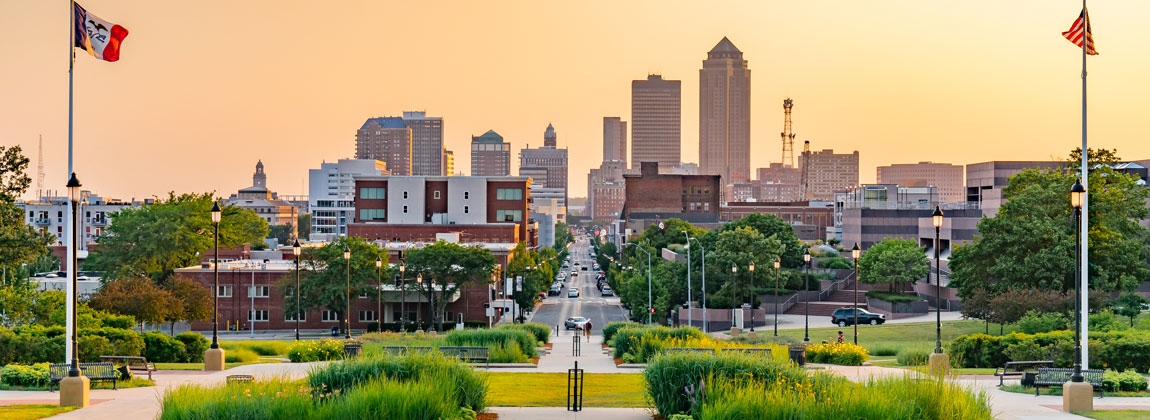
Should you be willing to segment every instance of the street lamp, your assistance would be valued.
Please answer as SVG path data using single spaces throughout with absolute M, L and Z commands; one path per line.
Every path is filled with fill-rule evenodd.
M 212 292 L 213 298 L 212 337 L 212 342 L 209 349 L 204 352 L 204 370 L 209 371 L 220 371 L 224 370 L 225 364 L 225 353 L 224 349 L 220 348 L 218 342 L 218 312 L 219 284 L 219 227 L 222 220 L 222 211 L 218 202 L 214 202 L 210 211 L 211 219 L 214 229 L 214 255 L 212 263 L 213 271 L 213 281 L 214 287 Z
M 751 306 L 751 326 L 750 331 L 754 332 L 754 304 L 757 297 L 754 287 L 754 270 L 755 266 L 753 261 L 751 261 L 748 268 L 750 276 Z
M 687 254 L 687 287 L 688 285 L 687 294 L 687 304 L 688 326 L 693 325 L 692 308 L 693 304 L 692 295 L 691 275 L 692 267 L 690 261 L 690 237 L 687 231 L 683 230 L 686 240 L 684 248 Z
M 805 294 L 809 288 L 808 272 L 810 267 L 811 258 L 809 248 L 804 250 L 803 258 L 804 262 L 803 269 L 803 277 L 804 287 L 803 294 Z M 804 304 L 804 342 L 809 342 L 809 295 L 807 295 Z
M 401 332 L 406 333 L 406 323 L 405 300 L 406 289 L 405 282 L 405 261 L 401 259 L 399 268 L 400 272 L 401 288 Z
M 855 279 L 854 284 L 854 294 L 852 299 L 854 307 L 854 320 L 853 324 L 854 332 L 854 344 L 858 345 L 858 286 L 859 282 L 858 273 L 858 261 L 861 251 L 857 241 L 851 251 L 852 258 L 854 262 L 854 275 Z
M 292 245 L 293 254 L 295 257 L 296 285 L 294 292 L 295 296 L 296 304 L 295 322 L 296 320 L 295 337 L 296 341 L 300 340 L 300 283 L 299 285 L 300 276 L 299 263 L 302 250 L 301 246 L 297 238 Z
M 77 284 L 78 271 L 76 254 L 79 244 L 78 208 L 80 199 L 80 190 L 81 184 L 73 171 L 66 185 L 68 190 L 71 207 L 71 218 L 73 237 L 71 238 L 73 252 L 70 256 L 69 268 L 72 288 L 70 298 L 73 303 L 71 316 L 74 321 L 70 332 L 71 338 L 71 353 L 72 357 L 67 377 L 61 381 L 60 406 L 89 406 L 89 390 L 90 380 L 83 375 L 79 367 L 78 354 L 78 321 L 76 317 L 78 304 L 77 295 Z
M 779 313 L 778 304 L 779 274 L 781 263 L 780 259 L 777 255 L 774 260 L 774 267 L 776 274 L 776 281 L 774 305 L 775 320 L 774 331 L 774 336 L 778 336 L 778 311 Z
M 707 332 L 707 319 L 705 277 L 705 271 L 706 267 L 705 260 L 705 248 L 697 238 L 692 237 L 688 240 L 695 240 L 701 250 L 702 260 L 701 270 L 702 274 L 702 301 L 701 303 L 703 311 L 703 326 L 702 331 Z
M 737 267 L 733 262 L 731 267 L 732 277 L 731 282 L 732 306 L 732 326 L 734 326 L 735 320 L 736 301 L 737 279 Z
M 1081 289 L 1080 282 L 1081 268 L 1080 264 L 1081 252 L 1081 233 L 1079 227 L 1082 208 L 1086 192 L 1086 188 L 1082 184 L 1079 178 L 1072 187 L 1070 196 L 1073 209 L 1075 238 L 1075 296 L 1075 357 L 1071 382 L 1083 383 L 1082 366 L 1081 327 L 1081 311 L 1080 307 L 1081 297 Z
M 346 263 L 346 275 L 347 273 L 346 282 L 346 299 L 345 320 L 346 324 L 345 339 L 350 340 L 350 263 L 351 251 L 348 245 L 345 244 L 345 247 L 343 251 L 343 257 Z
M 417 282 L 418 288 L 422 288 L 423 279 L 422 277 L 422 273 L 418 273 L 417 276 Z M 417 316 L 417 322 L 419 321 L 418 317 L 418 313 Z M 420 326 L 421 332 L 422 330 L 422 326 Z
M 623 246 L 631 245 L 642 251 L 647 254 L 648 258 L 648 306 L 647 310 L 648 316 L 648 325 L 652 324 L 653 311 L 651 287 L 651 253 L 634 243 L 630 242 L 626 242 Z
M 382 267 L 382 260 L 380 256 L 377 256 L 376 262 L 377 272 L 377 331 L 382 332 L 382 293 L 381 273 Z
M 938 205 L 932 214 L 932 222 L 936 231 L 935 246 L 935 259 L 936 273 L 935 277 L 936 283 L 936 347 L 933 353 L 942 354 L 941 335 L 941 285 L 940 262 L 940 250 L 941 246 L 940 233 L 941 227 L 943 223 L 944 213 Z

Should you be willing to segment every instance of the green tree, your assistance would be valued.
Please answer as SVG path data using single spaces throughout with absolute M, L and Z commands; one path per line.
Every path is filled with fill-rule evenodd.
M 803 261 L 802 257 L 805 247 L 797 237 L 792 226 L 778 216 L 770 214 L 751 213 L 742 218 L 723 225 L 719 230 L 713 232 L 717 234 L 730 231 L 745 227 L 749 227 L 757 231 L 766 237 L 775 236 L 785 247 L 781 256 L 781 263 L 783 267 L 792 268 L 798 268 L 802 266 Z
M 8 147 L 0 146 L 0 201 L 13 202 L 21 196 L 27 189 L 30 184 L 31 180 L 26 173 L 29 162 L 28 158 L 22 154 L 22 149 L 19 145 Z
M 859 281 L 869 284 L 889 283 L 889 292 L 902 292 L 906 290 L 910 283 L 925 277 L 929 272 L 931 266 L 923 248 L 919 247 L 915 241 L 895 238 L 887 238 L 872 246 L 860 256 L 858 263 L 859 271 Z
M 168 199 L 148 206 L 125 208 L 115 213 L 110 224 L 85 263 L 85 269 L 103 272 L 106 279 L 147 276 L 166 283 L 176 269 L 200 263 L 200 254 L 212 249 L 214 228 L 209 215 L 213 202 L 211 194 L 170 194 Z M 252 211 L 229 205 L 222 208 L 219 238 L 220 247 L 238 246 L 245 243 L 260 244 L 268 235 L 267 222 Z
M 169 291 L 158 286 L 155 281 L 147 277 L 130 277 L 107 281 L 90 300 L 89 304 L 92 308 L 130 316 L 143 323 L 157 325 L 167 321 L 176 303 Z
M 1149 301 L 1139 294 L 1130 292 L 1124 292 L 1114 303 L 1114 310 L 1116 314 L 1123 316 L 1129 317 L 1131 328 L 1134 324 L 1134 321 L 1140 314 L 1143 308 Z
M 169 323 L 171 335 L 175 335 L 174 329 L 176 322 L 206 321 L 212 317 L 213 303 L 209 290 L 191 278 L 183 276 L 174 277 L 165 288 L 171 297 L 171 303 L 163 318 Z
M 958 288 L 959 295 L 965 298 L 974 290 L 982 288 L 997 292 L 1016 287 L 1032 287 L 1064 291 L 1073 288 L 1075 265 L 1075 227 L 1071 225 L 1070 187 L 1079 175 L 1059 169 L 1029 169 L 1012 176 L 1003 193 L 1005 203 L 995 218 L 983 218 L 978 225 L 980 235 L 969 245 L 956 247 L 950 262 L 952 286 Z M 1115 171 L 1107 166 L 1095 166 L 1089 177 L 1089 280 L 1092 288 L 1105 291 L 1130 290 L 1150 276 L 1146 266 L 1147 229 L 1138 223 L 1148 215 L 1145 203 L 1150 191 L 1139 184 L 1138 179 Z
M 571 229 L 569 225 L 565 223 L 560 222 L 555 224 L 555 239 L 554 250 L 557 252 L 561 252 L 567 248 L 565 247 L 575 239 L 571 233 Z
M 447 303 L 447 298 L 473 284 L 490 284 L 491 275 L 496 265 L 496 260 L 487 249 L 479 247 L 463 246 L 458 244 L 439 241 L 425 247 L 409 251 L 406 255 L 407 273 L 422 274 L 423 283 L 407 284 L 435 303 L 432 319 L 434 326 L 443 323 L 442 314 Z
M 31 181 L 26 172 L 30 160 L 22 154 L 21 146 L 4 147 L 0 145 L 0 269 L 14 270 L 21 265 L 34 262 L 38 257 L 47 254 L 47 246 L 51 241 L 52 237 L 44 231 L 38 231 L 24 223 L 24 214 L 14 203 L 26 190 Z
M 748 225 L 719 233 L 714 248 L 708 248 L 707 257 L 707 278 L 709 289 L 715 295 L 709 296 L 708 307 L 721 308 L 732 302 L 732 296 L 737 306 L 743 302 L 749 302 L 754 306 L 758 306 L 758 299 L 751 296 L 754 288 L 749 270 L 749 264 L 754 261 L 759 274 L 755 276 L 755 284 L 765 284 L 765 273 L 768 267 L 773 268 L 774 258 L 784 253 L 785 245 L 774 235 L 768 237 Z M 732 264 L 738 270 L 732 273 Z
M 311 214 L 299 214 L 297 217 L 297 225 L 299 226 L 299 230 L 297 232 L 298 238 L 301 240 L 308 240 L 310 237 L 310 231 L 312 227 L 311 218 Z
M 544 248 L 540 251 L 527 249 L 525 243 L 520 242 L 512 253 L 513 257 L 509 263 L 506 274 L 512 276 L 523 276 L 523 290 L 514 293 L 514 299 L 524 313 L 530 313 L 534 308 L 534 303 L 537 295 L 547 290 L 555 277 L 558 267 L 555 250 L 551 248 Z
M 377 257 L 387 261 L 388 256 L 381 249 L 359 237 L 341 237 L 320 247 L 305 247 L 301 257 L 300 298 L 300 311 L 328 310 L 338 313 L 342 328 L 348 327 L 343 321 L 348 320 L 347 305 L 348 285 L 353 300 L 366 291 L 369 299 L 376 300 L 377 270 L 375 265 Z M 284 296 L 294 296 L 295 278 L 293 274 L 284 276 L 277 284 Z M 295 299 L 284 299 L 283 306 L 285 311 L 295 313 Z M 391 269 L 385 267 L 382 275 L 382 279 L 392 279 Z M 349 260 L 344 259 L 344 246 L 351 250 Z M 409 252 L 407 267 L 409 275 L 413 273 Z
M 269 233 L 268 238 L 276 239 L 280 245 L 291 245 L 293 242 L 293 232 L 294 226 L 290 223 L 279 225 L 269 226 Z

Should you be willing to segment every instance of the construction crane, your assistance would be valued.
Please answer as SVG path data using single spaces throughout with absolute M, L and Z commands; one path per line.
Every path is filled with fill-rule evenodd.
M 781 164 L 785 167 L 790 168 L 794 168 L 793 142 L 796 136 L 792 131 L 791 111 L 793 107 L 793 100 L 789 98 L 785 98 L 783 103 L 784 113 L 784 128 L 781 134 L 782 140 L 782 149 Z

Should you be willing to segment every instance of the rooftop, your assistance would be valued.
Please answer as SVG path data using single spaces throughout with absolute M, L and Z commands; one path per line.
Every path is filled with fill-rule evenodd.
M 372 123 L 377 124 L 382 128 L 386 129 L 393 128 L 406 128 L 403 118 L 395 117 L 376 117 L 367 119 L 360 129 L 365 131 Z

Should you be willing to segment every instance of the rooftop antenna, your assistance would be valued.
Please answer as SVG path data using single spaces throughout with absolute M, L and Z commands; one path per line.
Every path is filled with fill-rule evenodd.
M 781 134 L 782 142 L 782 149 L 781 164 L 785 167 L 790 168 L 794 168 L 793 142 L 796 135 L 792 131 L 791 111 L 793 107 L 793 100 L 789 98 L 785 98 L 783 103 L 784 113 L 784 128 Z
M 44 187 L 44 182 L 45 174 L 44 167 L 43 150 L 42 133 L 39 137 L 38 155 L 37 174 L 37 195 L 43 195 Z

